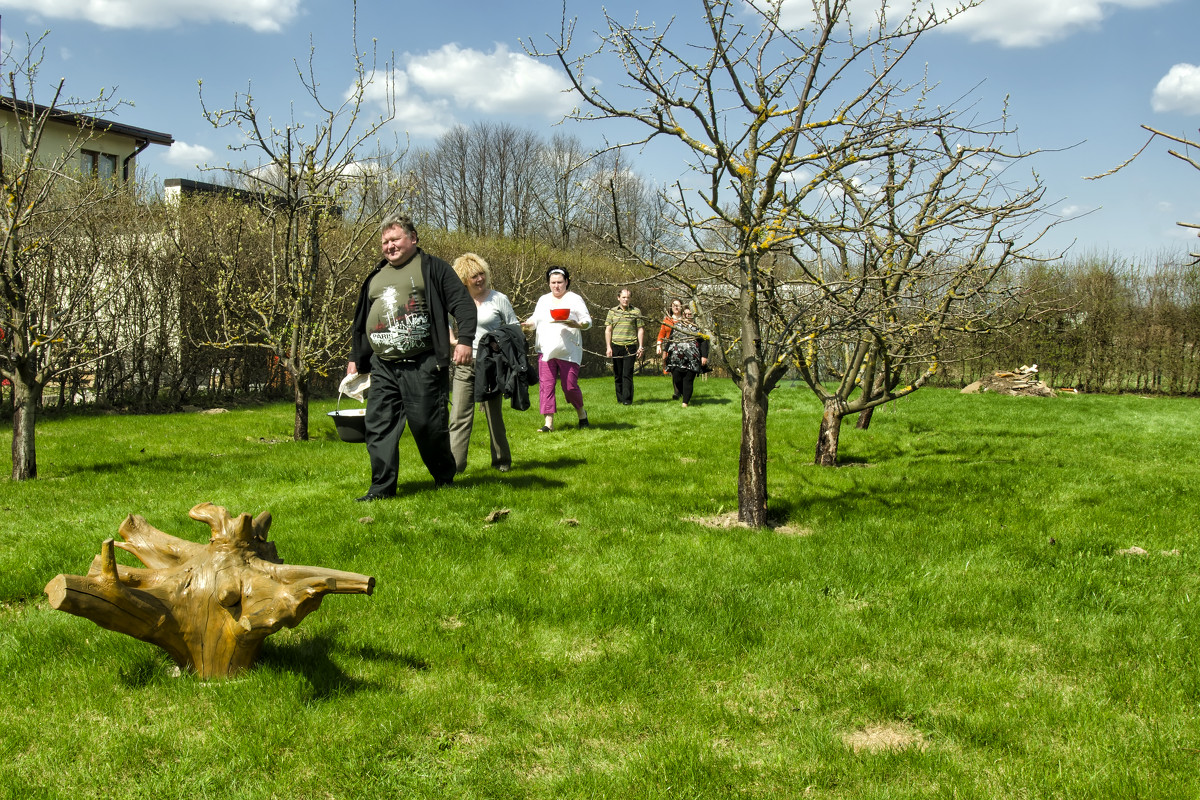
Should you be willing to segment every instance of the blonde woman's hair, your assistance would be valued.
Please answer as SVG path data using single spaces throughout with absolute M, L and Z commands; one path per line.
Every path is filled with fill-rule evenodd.
M 457 258 L 453 265 L 455 271 L 463 283 L 467 284 L 470 279 L 481 273 L 485 274 L 489 289 L 493 283 L 490 268 L 485 259 L 474 253 L 468 252 Z

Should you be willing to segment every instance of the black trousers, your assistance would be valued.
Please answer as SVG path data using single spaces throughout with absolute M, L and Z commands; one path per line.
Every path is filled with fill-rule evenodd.
M 672 379 L 674 391 L 680 398 L 683 403 L 690 403 L 692 397 L 694 381 L 698 373 L 693 371 L 677 369 L 672 371 Z
M 637 344 L 621 345 L 612 343 L 612 366 L 614 377 L 616 398 L 619 403 L 626 404 L 632 403 L 633 397 L 633 379 L 636 363 Z
M 370 493 L 380 495 L 393 495 L 396 491 L 399 463 L 398 445 L 406 424 L 411 428 L 413 438 L 423 462 L 437 484 L 451 484 L 455 473 L 455 462 L 451 451 L 449 429 L 449 371 L 439 365 L 436 356 L 431 352 L 410 361 L 388 361 L 371 356 L 372 371 L 365 416 L 365 438 L 371 466 L 372 479 Z

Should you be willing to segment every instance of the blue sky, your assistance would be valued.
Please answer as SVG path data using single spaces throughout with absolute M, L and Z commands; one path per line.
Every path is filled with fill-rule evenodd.
M 986 0 L 947 29 L 928 37 L 917 56 L 950 97 L 971 90 L 985 116 L 995 114 L 1006 97 L 1022 148 L 1046 150 L 1032 163 L 1048 185 L 1051 210 L 1066 219 L 1048 243 L 1078 255 L 1096 253 L 1146 257 L 1200 246 L 1176 221 L 1200 223 L 1200 172 L 1169 156 L 1161 140 L 1118 174 L 1099 181 L 1082 180 L 1121 164 L 1147 140 L 1141 123 L 1196 140 L 1200 121 L 1200 4 L 1197 0 Z M 294 99 L 298 118 L 306 112 L 292 60 L 305 64 L 313 45 L 317 75 L 329 97 L 340 98 L 352 82 L 350 1 L 341 0 L 0 0 L 0 31 L 5 49 L 50 30 L 41 77 L 44 84 L 65 77 L 68 93 L 86 99 L 109 87 L 130 104 L 113 117 L 121 122 L 173 134 L 175 148 L 152 147 L 139 159 L 143 170 L 159 177 L 206 177 L 195 165 L 241 159 L 225 149 L 235 134 L 211 127 L 201 114 L 196 82 L 203 80 L 206 103 L 220 108 L 249 87 L 262 108 L 282 120 Z M 550 137 L 568 104 L 561 93 L 562 79 L 551 64 L 527 58 L 520 40 L 545 43 L 545 33 L 557 33 L 564 14 L 562 0 L 526 0 L 504 3 L 449 0 L 416 3 L 361 0 L 357 11 L 360 49 L 377 40 L 381 62 L 395 55 L 400 110 L 395 128 L 421 147 L 454 124 L 482 120 L 509 122 Z M 699 18 L 696 0 L 614 0 L 603 5 L 617 19 L 665 22 L 673 16 L 684 33 Z M 601 2 L 567 0 L 566 15 L 579 18 L 576 40 L 587 45 L 590 32 L 602 26 Z M 657 153 L 640 171 L 662 178 L 674 177 L 670 160 Z M 604 129 L 597 124 L 572 130 L 586 143 L 598 142 Z M 597 74 L 611 86 L 617 75 Z

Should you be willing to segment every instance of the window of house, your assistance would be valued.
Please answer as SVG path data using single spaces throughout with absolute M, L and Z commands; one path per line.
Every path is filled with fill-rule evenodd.
M 93 176 L 105 180 L 113 179 L 117 173 L 117 156 L 85 149 L 81 151 L 81 166 L 83 174 Z

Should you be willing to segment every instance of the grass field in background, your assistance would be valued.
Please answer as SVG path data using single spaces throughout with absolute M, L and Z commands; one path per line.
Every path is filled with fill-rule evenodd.
M 0 797 L 373 798 L 503 797 L 1160 798 L 1200 796 L 1198 512 L 1200 405 L 1195 399 L 1089 396 L 1031 399 L 927 389 L 877 412 L 870 431 L 843 430 L 839 469 L 811 467 L 820 407 L 803 387 L 782 386 L 771 395 L 768 475 L 774 531 L 709 525 L 735 509 L 740 400 L 731 382 L 714 379 L 698 384 L 696 406 L 681 410 L 665 378 L 638 378 L 635 406 L 618 406 L 607 378 L 582 381 L 593 428 L 578 431 L 568 406 L 553 434 L 536 434 L 540 416 L 506 410 L 515 466 L 507 475 L 489 469 L 485 425 L 478 415 L 469 471 L 451 489 L 435 490 L 406 435 L 399 498 L 371 504 L 354 503 L 370 482 L 365 449 L 336 440 L 325 403 L 313 405 L 313 442 L 292 443 L 290 404 L 235 408 L 224 414 L 55 417 L 38 423 L 38 481 L 0 484 Z M 375 596 L 331 596 L 297 628 L 269 637 L 257 668 L 236 680 L 206 683 L 173 675 L 169 658 L 145 644 L 49 608 L 41 589 L 59 572 L 82 574 L 128 512 L 169 533 L 204 542 L 209 529 L 186 515 L 203 501 L 274 517 L 271 536 L 284 560 L 376 576 Z M 492 525 L 484 517 L 501 507 L 512 513 Z

